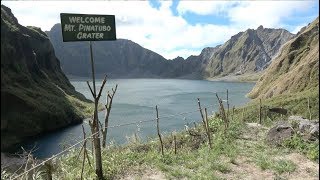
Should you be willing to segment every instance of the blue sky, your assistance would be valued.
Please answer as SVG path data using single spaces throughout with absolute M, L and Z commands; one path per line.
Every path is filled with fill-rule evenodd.
M 283 28 L 293 33 L 297 33 L 300 29 L 318 17 L 319 9 L 319 5 L 318 1 L 225 1 L 180 1 L 176 0 L 168 1 L 63 1 L 1 1 L 1 3 L 9 7 L 22 25 L 30 25 L 39 27 L 43 30 L 49 30 L 55 24 L 60 22 L 60 13 L 107 14 L 114 14 L 116 17 L 117 38 L 129 39 L 137 43 L 146 48 L 156 52 L 169 59 L 179 56 L 186 58 L 191 55 L 199 55 L 202 49 L 206 47 L 212 47 L 226 42 L 231 36 L 249 28 L 256 29 L 260 24 L 267 28 Z

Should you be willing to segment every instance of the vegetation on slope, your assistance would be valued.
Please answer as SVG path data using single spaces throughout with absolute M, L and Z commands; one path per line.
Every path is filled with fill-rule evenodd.
M 245 124 L 245 120 L 252 121 L 257 121 L 256 117 L 249 119 L 242 118 L 241 111 L 235 113 L 228 129 L 225 134 L 223 121 L 217 117 L 209 119 L 209 124 L 212 134 L 212 149 L 208 148 L 207 138 L 203 130 L 203 126 L 199 125 L 195 128 L 189 126 L 189 131 L 193 132 L 184 131 L 176 134 L 177 155 L 174 152 L 174 141 L 173 136 L 169 135 L 164 137 L 165 156 L 161 156 L 159 140 L 152 138 L 147 142 L 142 142 L 136 139 L 126 146 L 109 145 L 108 149 L 104 149 L 102 155 L 103 171 L 106 179 L 120 179 L 133 178 L 138 179 L 150 177 L 157 179 L 242 179 L 250 178 L 255 179 L 277 178 L 279 179 L 296 177 L 315 178 L 318 176 L 317 163 L 306 159 L 300 152 L 315 162 L 319 160 L 319 153 L 318 141 L 311 143 L 304 142 L 300 137 L 296 136 L 291 140 L 286 142 L 283 146 L 275 147 L 268 145 L 264 140 L 268 128 L 262 126 L 250 127 Z M 78 157 L 79 151 L 75 150 L 52 162 L 53 167 L 51 169 L 54 179 L 74 179 L 80 177 L 82 156 Z M 83 175 L 87 179 L 94 179 L 95 175 L 94 166 L 89 165 L 86 161 Z M 38 180 L 44 178 L 47 170 L 43 169 L 36 172 Z M 93 161 L 93 157 L 89 150 L 89 158 L 92 165 Z M 2 173 L 9 176 L 7 171 Z M 309 168 L 307 172 L 303 170 Z
M 272 63 L 259 80 L 253 90 L 249 93 L 249 97 L 254 98 L 267 98 L 281 94 L 287 94 L 301 92 L 305 90 L 312 89 L 319 89 L 319 18 L 318 18 L 301 30 L 296 37 L 291 40 L 284 45 L 281 50 L 279 54 L 272 62 Z
M 60 68 L 59 60 L 55 57 L 53 48 L 46 34 L 36 27 L 25 27 L 20 25 L 9 8 L 1 5 L 1 149 L 2 151 L 30 136 L 34 136 L 43 133 L 61 128 L 74 123 L 80 123 L 85 116 L 93 112 L 90 108 L 93 103 L 75 90 Z

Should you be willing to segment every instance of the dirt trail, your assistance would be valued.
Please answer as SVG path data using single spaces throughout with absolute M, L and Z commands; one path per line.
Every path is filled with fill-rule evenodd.
M 269 169 L 264 170 L 259 167 L 255 162 L 254 156 L 244 153 L 243 155 L 242 152 L 240 156 L 239 154 L 232 162 L 229 158 L 222 156 L 220 160 L 224 163 L 229 167 L 230 171 L 224 173 L 215 170 L 215 175 L 222 179 L 232 180 L 236 179 L 247 180 L 272 180 L 276 179 L 303 180 L 315 180 L 319 179 L 319 164 L 310 160 L 305 156 L 298 153 L 290 153 L 283 155 L 279 154 L 271 157 L 269 157 L 275 160 L 281 160 L 290 161 L 294 163 L 296 167 L 294 171 L 290 173 L 286 172 L 281 174 L 277 173 L 273 170 Z M 125 180 L 133 180 L 137 179 L 146 180 L 156 180 L 173 179 L 177 179 L 174 177 L 166 178 L 165 174 L 155 168 L 147 167 L 139 167 L 139 170 L 131 170 L 124 175 L 118 179 Z M 266 131 L 268 128 L 259 125 L 255 123 L 248 123 L 243 133 L 240 138 L 244 144 L 250 144 L 254 146 L 263 140 Z
M 120 180 L 138 180 L 136 179 L 143 180 L 166 180 L 166 178 L 164 174 L 160 171 L 159 171 L 154 168 L 148 167 L 146 167 L 141 170 L 135 170 L 133 169 L 126 173 L 123 177 L 119 177 Z

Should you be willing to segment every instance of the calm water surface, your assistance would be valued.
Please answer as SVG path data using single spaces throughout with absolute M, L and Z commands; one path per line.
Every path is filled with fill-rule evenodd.
M 228 88 L 230 107 L 243 105 L 250 100 L 244 96 L 252 89 L 254 83 L 218 82 L 199 80 L 158 79 L 115 79 L 113 80 L 108 80 L 99 102 L 105 104 L 106 100 L 106 91 L 114 87 L 118 83 L 118 90 L 114 97 L 113 104 L 109 121 L 109 126 L 128 123 L 155 119 L 156 115 L 155 105 L 158 105 L 160 120 L 160 128 L 163 134 L 184 129 L 186 124 L 196 122 L 200 122 L 201 118 L 199 111 L 198 112 L 197 98 L 200 98 L 203 107 L 207 107 L 209 115 L 217 111 L 218 107 L 215 93 L 217 92 L 222 99 L 226 99 L 226 91 Z M 82 139 L 82 129 L 80 124 L 52 133 L 31 140 L 23 144 L 27 150 L 36 145 L 37 150 L 33 153 L 36 157 L 41 158 L 49 157 L 61 151 L 64 145 L 73 143 Z M 156 136 L 156 121 L 143 123 L 111 128 L 108 131 L 108 143 L 119 144 L 128 143 L 135 133 L 143 140 Z M 86 79 L 72 79 L 71 82 L 76 89 L 90 99 L 93 99 L 86 83 Z M 99 120 L 103 122 L 105 113 L 104 111 L 99 113 Z M 82 123 L 85 127 L 87 134 L 91 134 L 87 123 Z M 101 85 L 102 80 L 97 80 L 96 86 L 98 91 Z

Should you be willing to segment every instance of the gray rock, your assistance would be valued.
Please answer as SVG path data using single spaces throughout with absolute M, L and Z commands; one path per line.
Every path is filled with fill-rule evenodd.
M 290 116 L 288 119 L 289 121 L 293 126 L 297 132 L 303 135 L 304 139 L 308 140 L 312 140 L 319 139 L 319 121 L 315 120 L 311 120 L 313 121 L 304 118 L 300 116 Z
M 257 123 L 246 123 L 247 126 L 251 128 L 260 128 L 261 126 L 261 124 Z
M 269 144 L 277 145 L 281 145 L 283 142 L 283 141 L 291 138 L 294 132 L 293 128 L 290 123 L 284 122 L 280 122 L 282 123 L 279 123 L 273 127 L 268 131 L 266 139 Z

